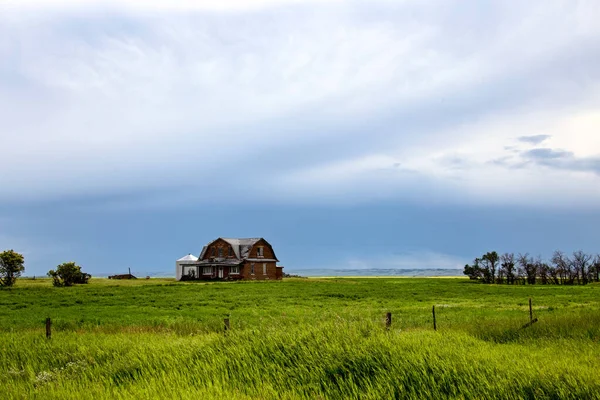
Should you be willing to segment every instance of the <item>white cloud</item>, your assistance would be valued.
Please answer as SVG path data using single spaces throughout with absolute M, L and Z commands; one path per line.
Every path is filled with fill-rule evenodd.
M 0 93 L 1 145 L 10 149 L 0 160 L 0 201 L 114 193 L 185 186 L 186 199 L 206 198 L 206 177 L 221 173 L 231 176 L 261 176 L 268 181 L 262 200 L 338 201 L 404 197 L 415 200 L 567 203 L 584 198 L 598 201 L 598 176 L 585 172 L 550 170 L 538 164 L 518 169 L 490 161 L 516 156 L 504 146 L 526 146 L 516 138 L 527 135 L 552 135 L 547 144 L 583 157 L 599 155 L 598 126 L 600 51 L 598 47 L 600 5 L 595 2 L 532 2 L 517 8 L 498 1 L 472 8 L 456 3 L 376 2 L 372 3 L 324 1 L 305 6 L 294 1 L 222 2 L 129 2 L 82 8 L 72 2 L 39 1 L 5 3 L 0 21 Z M 249 188 L 247 180 L 239 177 L 234 185 L 213 183 L 216 195 L 226 197 Z M 169 8 L 160 14 L 140 11 Z M 58 7 L 63 11 L 41 12 L 48 7 Z
M 390 148 L 384 153 L 377 153 L 300 169 L 280 176 L 277 185 L 287 193 L 308 192 L 322 201 L 331 200 L 367 201 L 374 198 L 403 198 L 413 200 L 424 199 L 428 201 L 461 202 L 563 206 L 583 205 L 595 207 L 600 199 L 600 169 L 578 170 L 554 168 L 532 162 L 525 157 L 528 150 L 537 146 L 519 141 L 519 137 L 529 134 L 546 134 L 550 136 L 544 144 L 572 153 L 575 157 L 600 156 L 600 146 L 591 132 L 599 128 L 597 108 L 556 114 L 551 111 L 499 118 L 494 117 L 443 132 L 437 144 L 423 143 L 405 148 Z
M 298 4 L 301 0 L 222 0 L 218 1 L 212 0 L 4 0 L 2 6 L 9 8 L 34 8 L 87 9 L 92 8 L 96 9 L 100 8 L 127 9 L 131 10 L 182 11 L 204 10 L 215 11 L 238 11 L 258 9 L 268 7 Z M 302 0 L 303 3 L 309 2 L 334 3 L 342 0 Z

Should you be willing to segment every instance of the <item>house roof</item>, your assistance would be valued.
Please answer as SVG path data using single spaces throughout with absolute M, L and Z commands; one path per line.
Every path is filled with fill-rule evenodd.
M 236 258 L 241 259 L 247 257 L 248 253 L 254 244 L 262 238 L 219 238 L 214 240 L 207 245 L 203 247 L 202 251 L 198 259 L 202 259 L 207 249 L 211 244 L 220 239 L 225 241 L 231 245 L 234 251 Z
M 253 245 L 260 240 L 262 239 L 260 238 L 220 238 L 226 241 L 232 245 L 247 245 L 251 246 Z
M 211 244 L 220 239 L 228 243 L 232 246 L 234 253 L 237 259 L 247 259 L 250 251 L 253 246 L 259 241 L 265 239 L 261 238 L 217 238 L 205 246 L 204 246 L 198 259 L 203 259 L 207 249 Z
M 190 254 L 187 255 L 177 260 L 178 261 L 198 261 L 198 257 L 195 256 L 190 253 Z
M 237 258 L 245 258 L 248 254 L 253 245 L 262 238 L 221 238 L 232 246 Z

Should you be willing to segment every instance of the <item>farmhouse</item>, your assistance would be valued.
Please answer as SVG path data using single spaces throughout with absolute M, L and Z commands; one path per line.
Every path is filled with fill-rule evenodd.
M 219 238 L 204 246 L 198 258 L 190 254 L 179 259 L 176 263 L 176 280 L 278 280 L 283 278 L 283 267 L 277 265 L 278 260 L 271 245 L 263 238 Z

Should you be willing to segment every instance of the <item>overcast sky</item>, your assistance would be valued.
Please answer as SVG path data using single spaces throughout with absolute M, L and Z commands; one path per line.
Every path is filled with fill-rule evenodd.
M 271 241 L 287 272 L 310 268 L 457 268 L 486 250 L 527 251 L 547 257 L 555 248 L 600 252 L 600 3 L 596 1 L 450 1 L 446 0 L 306 1 L 281 0 L 241 1 L 126 0 L 116 1 L 0 0 L 0 249 L 13 248 L 26 254 L 26 273 L 40 275 L 64 261 L 74 260 L 93 273 L 121 271 L 128 266 L 143 273 L 171 271 L 175 259 L 188 253 L 199 253 L 203 244 L 217 237 L 262 236 Z

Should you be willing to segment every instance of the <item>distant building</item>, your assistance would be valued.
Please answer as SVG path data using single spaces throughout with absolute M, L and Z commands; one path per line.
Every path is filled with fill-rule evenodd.
M 278 260 L 271 245 L 264 238 L 218 238 L 203 247 L 201 254 L 197 257 L 190 254 L 179 259 L 176 263 L 176 280 L 278 280 L 283 278 L 283 267 L 277 265 Z

